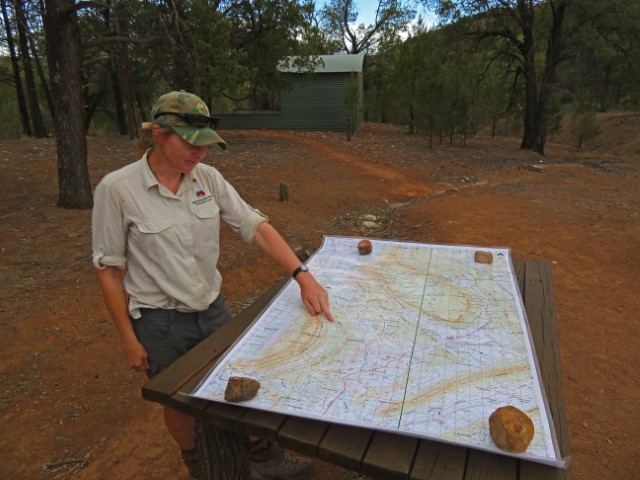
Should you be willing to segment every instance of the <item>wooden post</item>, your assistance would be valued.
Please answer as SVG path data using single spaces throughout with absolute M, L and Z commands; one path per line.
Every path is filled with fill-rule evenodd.
M 250 480 L 249 436 L 224 429 L 218 428 L 201 420 L 196 420 L 196 431 L 198 450 L 200 460 L 201 480 Z
M 351 117 L 347 118 L 347 141 L 350 141 L 351 139 Z
M 288 184 L 283 182 L 284 183 L 280 183 L 279 191 L 280 195 L 280 201 L 285 203 L 288 202 L 289 198 L 289 188 Z

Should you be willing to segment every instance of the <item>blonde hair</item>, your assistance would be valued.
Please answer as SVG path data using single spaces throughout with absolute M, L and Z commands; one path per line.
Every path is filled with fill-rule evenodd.
M 156 147 L 155 142 L 153 134 L 151 128 L 145 128 L 145 125 L 143 124 L 142 134 L 135 148 L 135 154 L 137 158 L 141 158 L 148 150 L 154 151 L 152 150 Z M 163 127 L 157 130 L 157 135 L 167 137 L 173 133 L 172 127 Z

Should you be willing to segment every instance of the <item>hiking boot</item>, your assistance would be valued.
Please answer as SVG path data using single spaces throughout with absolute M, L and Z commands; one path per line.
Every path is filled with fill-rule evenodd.
M 187 468 L 191 478 L 196 479 L 200 478 L 200 462 L 197 450 L 197 448 L 194 448 L 190 450 L 181 450 L 181 457 L 183 462 Z
M 250 458 L 251 462 L 255 462 L 257 463 L 276 460 L 281 456 L 283 449 L 274 441 L 262 438 L 256 440 L 249 443 Z
M 315 466 L 313 462 L 309 459 L 292 455 L 282 449 L 277 459 L 258 462 L 254 461 L 251 462 L 251 480 L 303 480 L 309 477 L 313 471 Z

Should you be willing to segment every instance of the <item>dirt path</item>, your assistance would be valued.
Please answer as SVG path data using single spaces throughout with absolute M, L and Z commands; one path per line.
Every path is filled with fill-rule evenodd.
M 217 166 L 251 204 L 266 213 L 296 250 L 316 249 L 324 234 L 371 236 L 429 242 L 511 247 L 514 257 L 546 258 L 552 261 L 565 392 L 575 479 L 633 479 L 638 469 L 639 368 L 637 270 L 640 264 L 639 225 L 640 158 L 636 155 L 615 156 L 593 152 L 577 152 L 567 146 L 549 145 L 546 159 L 517 149 L 517 140 L 473 139 L 465 146 L 438 146 L 430 151 L 424 138 L 407 136 L 397 127 L 367 125 L 348 142 L 338 133 L 225 132 L 230 151 L 212 151 L 207 160 Z M 0 479 L 69 478 L 71 466 L 78 468 L 77 478 L 100 479 L 185 478 L 178 455 L 162 425 L 158 406 L 141 400 L 139 390 L 145 379 L 125 367 L 119 345 L 99 293 L 90 257 L 90 212 L 70 212 L 56 208 L 56 179 L 55 141 L 0 141 L 0 384 L 0 451 L 6 452 L 0 465 Z M 229 231 L 223 231 L 221 264 L 226 298 L 237 310 L 282 277 L 284 272 Z M 132 161 L 132 143 L 119 138 L 89 138 L 92 184 L 107 172 Z M 352 474 L 322 463 L 313 478 L 355 478 Z M 381 219 L 378 228 L 364 229 L 361 222 L 364 213 L 373 213 Z M 280 182 L 290 185 L 290 202 L 277 201 Z M 67 466 L 42 470 L 43 465 L 73 459 Z

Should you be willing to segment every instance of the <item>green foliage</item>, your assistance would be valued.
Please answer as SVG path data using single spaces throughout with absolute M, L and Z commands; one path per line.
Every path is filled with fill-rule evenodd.
M 577 143 L 578 148 L 582 147 L 584 141 L 587 141 L 596 137 L 601 131 L 597 121 L 595 111 L 577 111 L 573 113 L 571 124 L 571 132 Z
M 430 30 L 419 22 L 404 40 L 400 37 L 415 14 L 415 2 L 380 0 L 377 19 L 368 26 L 359 21 L 354 1 L 330 0 L 320 12 L 312 0 L 218 0 L 117 0 L 105 8 L 91 7 L 78 10 L 84 53 L 83 80 L 89 133 L 121 133 L 127 89 L 131 91 L 136 126 L 146 118 L 155 97 L 173 88 L 194 91 L 210 103 L 212 111 L 222 113 L 238 109 L 277 109 L 281 90 L 289 88 L 286 76 L 278 75 L 277 66 L 284 57 L 295 56 L 310 67 L 314 55 L 338 52 L 369 52 L 365 62 L 365 99 L 367 120 L 405 123 L 414 131 L 461 139 L 485 127 L 494 134 L 521 134 L 525 103 L 522 38 L 517 21 L 500 9 L 516 7 L 516 0 L 500 2 L 433 0 L 419 2 L 438 10 L 443 24 Z M 567 10 L 563 40 L 564 54 L 560 61 L 555 91 L 548 101 L 546 132 L 551 138 L 559 132 L 561 121 L 560 99 L 582 111 L 601 111 L 619 108 L 640 110 L 640 1 L 620 0 L 612 4 L 593 0 L 573 0 Z M 3 100 L 0 115 L 0 136 L 19 136 L 21 128 L 11 66 L 8 58 L 0 60 L 0 90 Z M 538 2 L 532 31 L 538 46 L 533 52 L 538 94 L 547 74 L 545 44 L 553 18 L 549 2 Z M 37 1 L 25 1 L 31 37 L 46 74 L 42 24 Z M 40 104 L 45 106 L 45 85 L 39 84 Z M 6 52 L 5 42 L 0 39 L 0 51 Z M 489 35 L 499 30 L 503 35 Z
M 552 99 L 548 111 L 547 130 L 548 136 L 552 139 L 556 138 L 562 131 L 563 125 L 563 121 L 564 113 L 561 106 L 560 101 L 560 95 L 555 95 Z
M 0 85 L 0 98 L 2 98 L 2 109 L 0 113 L 0 138 L 3 139 L 17 138 L 22 134 L 18 106 L 15 93 L 15 88 L 9 83 L 2 82 Z
M 465 53 L 464 39 L 457 37 L 452 29 L 443 29 L 424 31 L 410 38 L 397 48 L 394 67 L 387 95 L 391 98 L 393 103 L 402 113 L 398 115 L 392 115 L 395 120 L 409 125 L 411 132 L 423 131 L 443 137 L 447 135 L 452 142 L 454 135 L 459 135 L 461 142 L 468 135 L 476 132 L 483 121 L 484 109 L 480 108 L 481 102 L 479 68 L 474 57 Z

